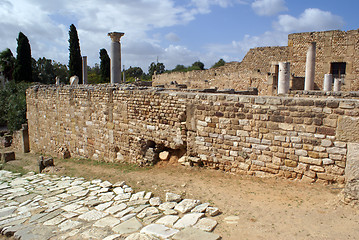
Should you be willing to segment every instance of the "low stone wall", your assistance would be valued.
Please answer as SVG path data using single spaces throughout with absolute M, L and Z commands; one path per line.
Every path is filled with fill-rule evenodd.
M 300 179 L 310 182 L 318 181 L 343 182 L 349 145 L 359 142 L 359 100 L 316 98 L 239 96 L 241 95 L 158 91 L 154 88 L 139 90 L 118 86 L 100 85 L 98 86 L 35 86 L 27 90 L 27 101 L 30 147 L 32 151 L 53 154 L 65 148 L 69 150 L 72 155 L 108 161 L 125 161 L 147 164 L 144 160 L 149 153 L 149 149 L 157 149 L 173 151 L 178 150 L 185 151 L 188 156 L 207 167 L 227 171 L 258 175 L 274 175 Z

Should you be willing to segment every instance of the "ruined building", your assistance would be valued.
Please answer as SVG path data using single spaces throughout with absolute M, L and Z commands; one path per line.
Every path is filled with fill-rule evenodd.
M 359 84 L 356 80 L 359 76 L 359 28 L 358 30 L 342 31 L 337 30 L 333 31 L 297 33 L 288 35 L 288 46 L 280 47 L 262 47 L 250 49 L 244 58 L 242 62 L 232 62 L 218 68 L 199 71 L 167 73 L 153 76 L 153 85 L 163 85 L 169 88 L 175 87 L 170 83 L 186 84 L 188 88 L 195 89 L 214 88 L 225 89 L 246 90 L 250 87 L 258 88 L 260 95 L 272 95 L 277 93 L 279 62 L 290 62 L 290 90 L 303 90 L 306 65 L 306 56 L 308 48 L 312 42 L 316 42 L 315 73 L 314 89 L 317 90 L 323 89 L 323 80 L 325 74 L 333 74 L 333 78 L 340 78 L 342 83 L 341 91 L 355 91 L 359 90 Z

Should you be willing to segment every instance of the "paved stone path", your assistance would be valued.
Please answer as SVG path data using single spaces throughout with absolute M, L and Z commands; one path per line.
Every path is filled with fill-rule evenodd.
M 151 192 L 135 192 L 123 182 L 113 184 L 107 181 L 97 180 L 87 181 L 83 178 L 65 177 L 50 175 L 29 173 L 23 176 L 19 174 L 1 170 L 0 175 L 0 231 L 4 235 L 26 240 L 31 239 L 98 239 L 111 240 L 115 239 L 138 240 L 170 239 L 191 240 L 215 240 L 221 238 L 216 234 L 212 233 L 217 224 L 215 217 L 219 212 L 217 208 L 211 207 L 209 203 L 202 203 L 198 200 L 182 199 L 178 194 L 168 193 L 164 202 L 158 197 L 153 197 Z

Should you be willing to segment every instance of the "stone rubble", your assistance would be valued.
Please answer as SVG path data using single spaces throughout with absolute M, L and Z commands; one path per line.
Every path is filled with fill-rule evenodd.
M 218 208 L 212 207 L 208 203 L 200 204 L 200 200 L 182 199 L 180 195 L 170 193 L 166 193 L 166 201 L 162 203 L 160 197 L 153 197 L 151 192 L 135 192 L 124 182 L 112 183 L 98 179 L 90 181 L 80 178 L 41 174 L 35 174 L 31 172 L 23 176 L 17 173 L 0 170 L 0 233 L 8 237 L 13 236 L 17 239 L 42 239 L 46 240 L 69 239 L 104 239 L 108 240 L 123 239 L 129 240 L 138 239 L 148 240 L 165 239 L 194 239 L 199 240 L 220 239 L 219 235 L 212 233 L 218 223 L 212 216 L 214 210 L 219 212 Z

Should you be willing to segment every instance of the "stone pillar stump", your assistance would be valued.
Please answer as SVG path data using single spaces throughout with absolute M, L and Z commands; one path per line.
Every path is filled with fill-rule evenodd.
M 324 79 L 323 87 L 323 91 L 327 92 L 332 90 L 333 77 L 332 74 L 325 74 Z
M 290 76 L 290 63 L 288 62 L 279 62 L 279 66 L 278 83 L 278 94 L 287 94 L 289 90 Z

